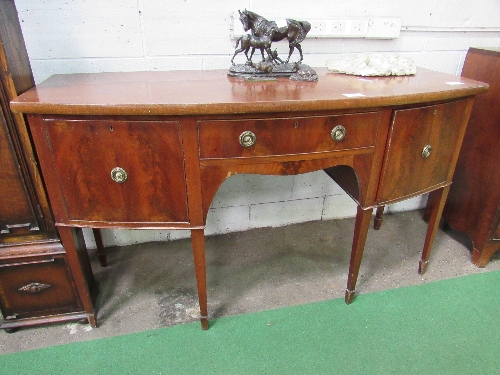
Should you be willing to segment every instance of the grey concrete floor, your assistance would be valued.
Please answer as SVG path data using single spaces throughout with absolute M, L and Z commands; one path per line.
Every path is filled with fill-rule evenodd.
M 266 228 L 209 237 L 206 242 L 209 310 L 211 319 L 281 307 L 343 297 L 346 284 L 354 219 L 337 220 L 305 223 L 279 228 Z M 10 334 L 0 330 L 0 354 L 15 352 L 78 341 L 90 340 L 196 321 L 199 316 L 190 240 L 179 240 L 165 243 L 150 243 L 106 249 L 109 265 L 105 268 L 100 267 L 95 253 L 91 252 L 94 272 L 101 286 L 96 304 L 99 328 L 93 329 L 84 324 L 66 323 L 22 329 Z M 420 284 L 463 275 L 500 270 L 500 254 L 496 254 L 485 269 L 476 268 L 470 261 L 471 243 L 465 236 L 451 230 L 440 230 L 436 238 L 427 272 L 423 276 L 417 273 L 418 263 L 426 229 L 419 210 L 385 215 L 381 231 L 370 230 L 357 285 L 357 295 L 387 289 Z

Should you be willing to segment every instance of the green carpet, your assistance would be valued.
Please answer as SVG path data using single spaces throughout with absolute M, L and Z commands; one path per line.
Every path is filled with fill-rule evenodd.
M 500 270 L 451 279 L 422 285 L 359 295 L 349 307 L 340 299 L 212 320 L 209 331 L 202 331 L 198 323 L 182 325 L 116 337 L 77 343 L 0 356 L 0 374 L 17 374 L 261 374 L 500 374 Z

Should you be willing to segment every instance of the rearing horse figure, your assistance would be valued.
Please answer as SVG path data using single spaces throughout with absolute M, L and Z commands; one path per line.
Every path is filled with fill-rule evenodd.
M 305 38 L 311 27 L 310 23 L 305 21 L 298 21 L 291 19 L 287 19 L 281 22 L 270 21 L 253 12 L 246 10 L 242 11 L 239 11 L 240 16 L 239 18 L 245 31 L 251 30 L 251 34 L 259 38 L 265 36 L 269 36 L 272 41 L 280 41 L 287 38 L 289 43 L 289 54 L 285 63 L 288 63 L 295 48 L 299 51 L 300 55 L 299 63 L 302 62 L 303 58 L 302 50 L 300 44 Z

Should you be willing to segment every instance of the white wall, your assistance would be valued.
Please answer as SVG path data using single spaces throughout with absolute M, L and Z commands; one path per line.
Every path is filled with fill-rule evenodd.
M 327 60 L 339 54 L 362 52 L 396 52 L 413 58 L 418 66 L 458 75 L 461 70 L 468 47 L 500 47 L 500 0 L 377 0 L 311 0 L 303 2 L 251 0 L 116 0 L 112 1 L 84 0 L 15 0 L 36 82 L 40 82 L 55 73 L 152 70 L 191 70 L 228 69 L 235 44 L 230 37 L 231 15 L 239 9 L 249 9 L 269 19 L 293 18 L 304 20 L 322 18 L 396 16 L 402 19 L 401 37 L 391 40 L 340 39 L 323 39 L 307 38 L 302 44 L 305 55 L 304 62 L 312 66 L 325 66 Z M 230 232 L 265 226 L 277 226 L 309 220 L 318 220 L 355 216 L 355 204 L 321 171 L 304 175 L 283 177 L 243 175 L 233 177 L 225 182 L 215 197 L 208 217 L 207 234 Z M 188 231 L 103 231 L 105 245 L 109 246 L 156 240 L 166 240 L 190 236 Z M 417 198 L 388 207 L 394 211 L 420 208 L 426 202 L 423 198 Z M 285 54 L 288 48 L 286 43 L 277 43 L 279 54 Z M 89 246 L 93 246 L 93 240 L 86 232 Z

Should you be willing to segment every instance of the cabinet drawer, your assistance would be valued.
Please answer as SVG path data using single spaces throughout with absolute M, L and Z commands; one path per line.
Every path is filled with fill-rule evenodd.
M 379 118 L 379 112 L 368 112 L 370 113 L 329 116 L 259 119 L 229 120 L 203 121 L 199 123 L 200 155 L 201 159 L 224 158 L 237 158 L 318 153 L 370 147 L 374 146 Z M 254 137 L 255 144 L 244 146 L 240 141 L 240 137 L 244 136 L 245 132 L 251 132 L 249 137 Z M 339 131 L 338 135 L 345 131 L 344 139 L 336 140 L 332 139 L 332 131 L 335 127 Z
M 73 283 L 63 255 L 43 256 L 45 257 L 12 259 L 7 263 L 0 263 L 0 299 L 2 314 L 6 320 L 19 319 L 40 316 L 81 311 L 76 292 L 73 287 Z
M 173 121 L 147 121 L 65 120 L 45 119 L 47 138 L 52 150 L 53 160 L 63 197 L 67 216 L 69 220 L 112 222 L 184 222 L 188 221 L 187 208 L 187 197 L 184 173 L 183 154 L 180 123 Z
M 450 172 L 457 143 L 460 139 L 463 129 L 463 118 L 467 102 L 466 100 L 449 103 L 394 111 L 379 189 L 377 202 L 382 203 L 407 197 L 429 189 L 434 186 L 446 183 L 451 179 Z

